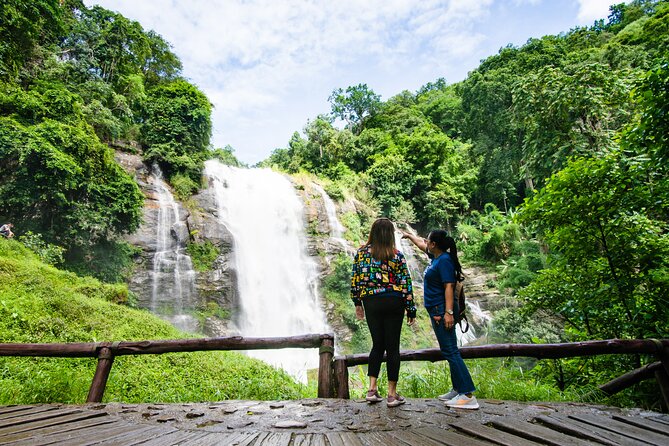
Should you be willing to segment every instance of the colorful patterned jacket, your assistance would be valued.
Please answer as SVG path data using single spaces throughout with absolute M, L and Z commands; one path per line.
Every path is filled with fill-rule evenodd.
M 413 297 L 412 283 L 405 256 L 396 249 L 394 258 L 388 261 L 378 261 L 372 258 L 370 246 L 363 246 L 357 252 L 353 260 L 353 265 L 351 277 L 351 298 L 355 305 L 362 305 L 361 298 L 394 291 L 402 293 L 406 300 L 405 304 L 408 317 L 415 318 L 416 314 L 416 309 Z

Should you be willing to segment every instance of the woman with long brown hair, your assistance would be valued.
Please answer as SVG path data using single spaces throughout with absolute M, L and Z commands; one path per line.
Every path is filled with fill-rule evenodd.
M 372 225 L 367 243 L 358 250 L 354 258 L 351 279 L 351 297 L 356 307 L 356 316 L 359 320 L 366 319 L 372 339 L 372 347 L 369 357 L 368 374 L 370 382 L 366 397 L 367 401 L 373 403 L 383 401 L 378 392 L 377 381 L 384 353 L 387 355 L 388 396 L 387 401 L 388 407 L 394 407 L 405 403 L 405 399 L 396 392 L 400 366 L 400 336 L 405 310 L 409 326 L 415 322 L 416 310 L 413 299 L 412 284 L 405 257 L 395 246 L 394 225 L 388 218 L 379 218 Z

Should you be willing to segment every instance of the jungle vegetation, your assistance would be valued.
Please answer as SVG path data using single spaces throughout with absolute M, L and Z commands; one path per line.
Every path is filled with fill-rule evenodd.
M 424 234 L 432 228 L 447 228 L 458 238 L 466 261 L 499 269 L 498 285 L 517 299 L 517 310 L 499 313 L 488 334 L 495 342 L 550 342 L 614 338 L 667 338 L 669 334 L 669 182 L 667 175 L 669 152 L 669 0 L 636 0 L 611 6 L 609 16 L 589 26 L 529 40 L 522 46 L 506 46 L 480 63 L 463 81 L 451 83 L 439 78 L 414 91 L 404 91 L 384 101 L 369 85 L 333 86 L 329 109 L 308 122 L 262 164 L 293 174 L 305 172 L 319 177 L 334 200 L 356 199 L 358 212 L 342 216 L 349 240 L 361 241 L 372 219 L 383 214 Z M 239 166 L 231 147 L 211 148 L 211 105 L 202 91 L 181 76 L 181 63 L 163 37 L 120 15 L 97 6 L 87 9 L 80 0 L 6 0 L 0 9 L 0 219 L 16 224 L 17 240 L 45 261 L 62 269 L 101 280 L 90 286 L 98 294 L 124 281 L 134 250 L 121 238 L 139 227 L 143 197 L 135 181 L 114 160 L 114 150 L 134 152 L 159 166 L 179 196 L 186 197 L 200 188 L 203 161 L 211 156 Z M 554 382 L 563 392 L 595 385 L 654 360 L 640 356 L 621 360 L 617 358 L 575 359 L 532 364 L 529 372 L 538 383 Z M 4 324 L 2 340 L 81 340 L 62 313 L 45 320 L 21 307 L 25 295 L 9 287 L 0 294 Z M 24 281 L 16 241 L 1 250 L 3 284 Z M 649 382 L 624 395 L 624 401 L 656 408 L 658 391 Z M 325 282 L 328 293 L 345 295 L 345 288 L 334 278 Z M 344 278 L 347 259 L 341 259 L 334 274 Z M 27 336 L 52 326 L 48 339 Z M 117 334 L 128 339 L 151 334 L 134 332 Z

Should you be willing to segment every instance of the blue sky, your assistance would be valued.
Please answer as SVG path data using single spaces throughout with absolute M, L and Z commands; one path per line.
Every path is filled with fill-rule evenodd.
M 460 81 L 484 59 L 508 44 L 521 45 L 530 38 L 567 31 L 575 26 L 590 25 L 597 19 L 608 17 L 608 5 L 621 0 L 190 0 L 84 0 L 87 6 L 98 4 L 141 23 L 146 30 L 154 30 L 170 42 L 183 64 L 183 75 L 205 92 L 214 106 L 212 143 L 217 147 L 232 146 L 241 162 L 253 164 L 266 158 L 274 148 L 285 147 L 293 132 L 302 130 L 307 121 L 331 110 L 327 99 L 333 89 L 365 83 L 385 100 L 404 90 L 414 91 L 426 83 L 443 77 L 450 83 Z

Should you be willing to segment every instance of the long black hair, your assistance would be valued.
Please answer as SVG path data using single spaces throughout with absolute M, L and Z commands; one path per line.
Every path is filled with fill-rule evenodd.
M 449 254 L 454 264 L 456 280 L 459 282 L 464 280 L 464 277 L 462 273 L 462 268 L 458 258 L 456 242 L 454 238 L 448 235 L 448 233 L 444 230 L 432 230 L 428 236 L 428 240 L 429 240 L 435 243 L 438 249 Z

